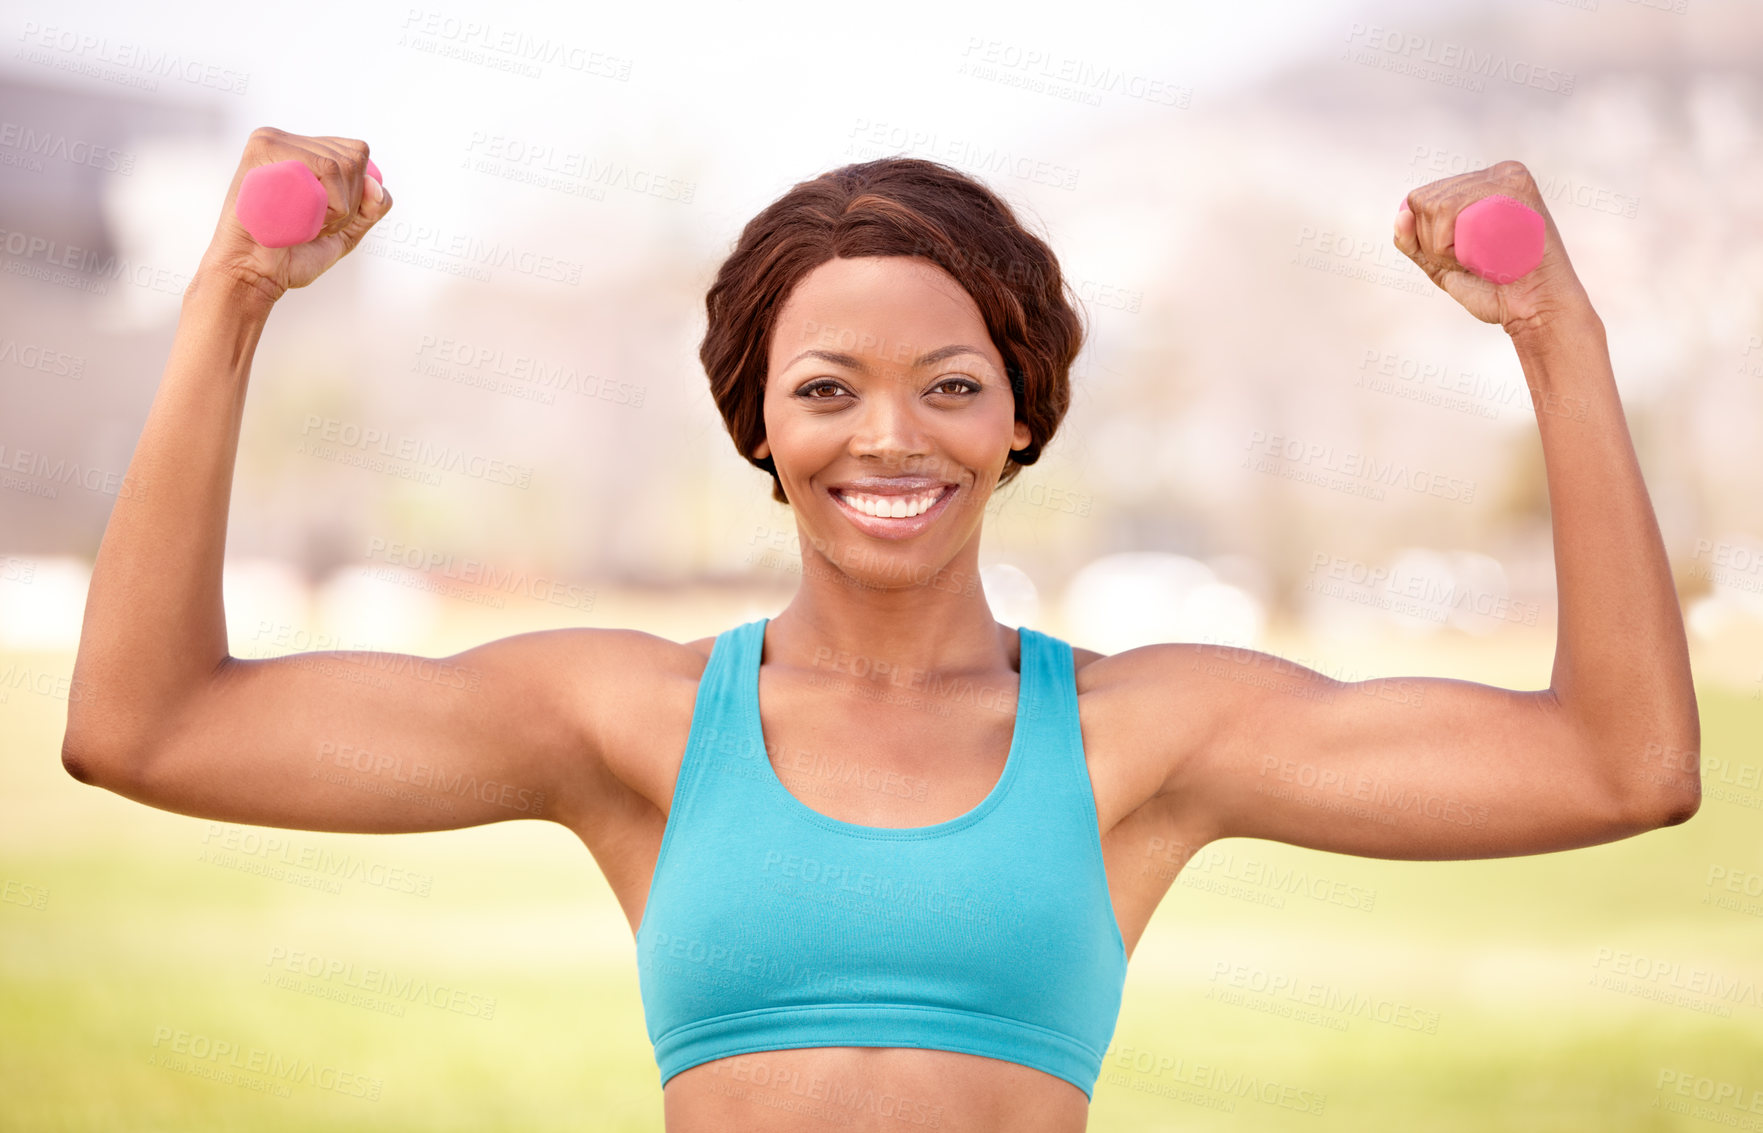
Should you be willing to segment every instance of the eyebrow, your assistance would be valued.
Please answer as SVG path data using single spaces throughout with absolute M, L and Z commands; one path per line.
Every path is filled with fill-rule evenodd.
M 789 369 L 805 358 L 815 358 L 853 369 L 866 369 L 862 359 L 847 353 L 814 349 L 803 351 L 788 363 L 783 369 Z M 969 345 L 954 344 L 921 354 L 912 364 L 915 368 L 932 364 L 960 354 L 973 354 L 984 357 L 981 351 Z

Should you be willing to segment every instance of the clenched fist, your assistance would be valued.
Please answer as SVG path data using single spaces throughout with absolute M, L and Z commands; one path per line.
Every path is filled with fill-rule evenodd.
M 218 274 L 255 288 L 273 302 L 289 289 L 306 286 L 355 247 L 392 205 L 392 197 L 366 171 L 370 147 L 362 140 L 330 136 L 313 137 L 291 134 L 269 126 L 252 131 L 228 192 L 215 233 L 197 271 Z M 283 248 L 269 248 L 257 243 L 235 217 L 235 203 L 244 174 L 257 167 L 291 159 L 301 160 L 317 176 L 327 196 L 325 219 L 317 236 L 305 243 Z
M 1411 190 L 1395 221 L 1394 244 L 1434 281 L 1479 320 L 1501 324 L 1509 335 L 1533 332 L 1591 310 L 1591 304 L 1570 263 L 1556 227 L 1526 166 L 1516 161 L 1504 161 L 1487 168 L 1435 181 Z M 1534 270 L 1510 283 L 1498 284 L 1474 274 L 1459 263 L 1454 254 L 1454 224 L 1459 213 L 1475 201 L 1499 193 L 1525 204 L 1542 216 L 1545 227 L 1544 257 Z

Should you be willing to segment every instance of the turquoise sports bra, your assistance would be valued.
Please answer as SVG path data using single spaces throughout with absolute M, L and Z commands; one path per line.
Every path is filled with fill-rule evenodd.
M 635 938 L 642 1004 L 662 1083 L 694 1065 L 741 1053 L 824 1046 L 928 1048 L 976 1054 L 1029 1066 L 1073 1083 L 1090 1097 L 1117 1020 L 1128 962 L 1106 883 L 1097 816 L 1081 740 L 1071 647 L 1060 639 L 1020 626 L 1020 681 L 1012 744 L 1003 774 L 986 798 L 962 816 L 924 827 L 888 828 L 849 823 L 819 813 L 785 789 L 767 756 L 758 711 L 758 675 L 766 617 L 721 632 L 703 674 L 645 910 Z M 833 753 L 816 773 L 863 775 L 865 761 Z

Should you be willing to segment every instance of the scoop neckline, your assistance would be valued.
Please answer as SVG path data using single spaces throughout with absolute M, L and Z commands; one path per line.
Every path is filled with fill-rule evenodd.
M 1011 742 L 1004 767 L 989 793 L 969 811 L 938 823 L 908 827 L 874 826 L 846 821 L 819 812 L 789 791 L 772 765 L 764 734 L 759 702 L 759 673 L 762 663 L 765 628 L 770 618 L 760 618 L 752 637 L 751 656 L 743 674 L 745 692 L 743 697 L 750 737 L 755 743 L 764 769 L 761 776 L 785 807 L 814 824 L 854 836 L 875 839 L 920 839 L 952 833 L 978 822 L 1001 802 L 1017 772 L 1024 736 L 1023 723 L 1025 702 L 1040 691 L 1033 673 L 1039 670 L 1030 660 L 1030 650 L 1038 648 L 1028 627 L 1016 626 L 1019 637 L 1019 680 Z

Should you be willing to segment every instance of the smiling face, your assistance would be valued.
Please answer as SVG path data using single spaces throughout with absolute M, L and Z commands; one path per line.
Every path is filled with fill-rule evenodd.
M 965 549 L 974 555 L 983 508 L 1014 449 L 1024 449 L 1032 439 L 1027 425 L 1014 420 L 1014 400 L 1001 355 L 993 343 L 977 305 L 954 278 L 926 259 L 903 256 L 832 258 L 800 281 L 778 314 L 771 336 L 763 409 L 766 437 L 752 455 L 771 458 L 811 549 L 858 577 L 897 572 L 903 555 L 916 567 L 937 570 Z

